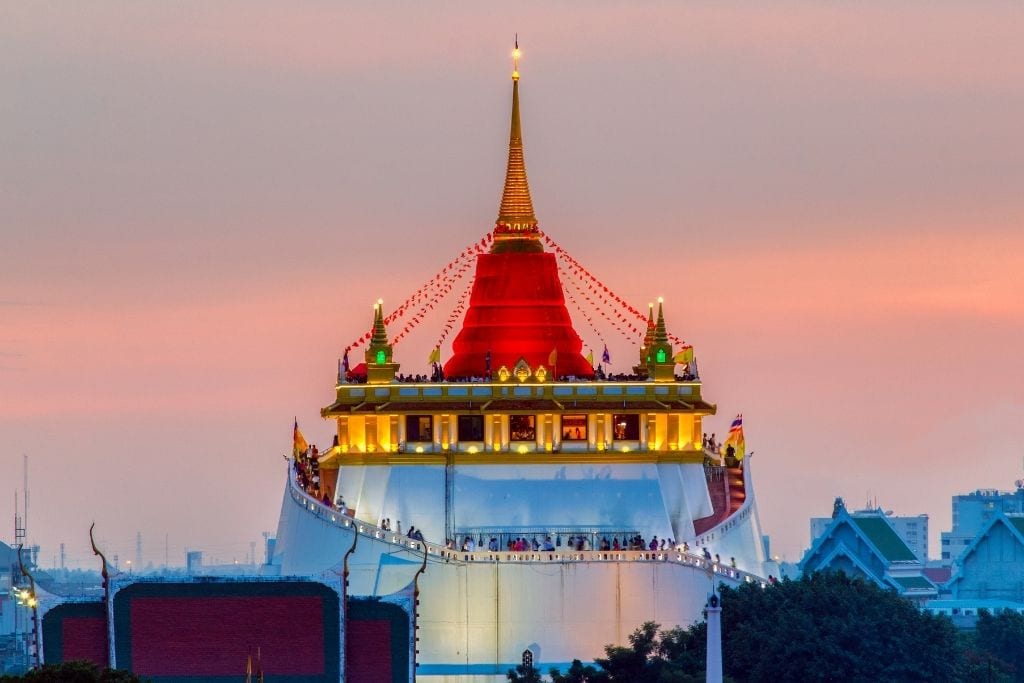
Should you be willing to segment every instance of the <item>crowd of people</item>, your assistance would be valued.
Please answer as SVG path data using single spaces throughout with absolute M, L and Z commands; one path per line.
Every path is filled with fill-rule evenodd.
M 321 491 L 321 481 L 319 467 L 319 453 L 316 446 L 312 445 L 305 451 L 294 453 L 292 459 L 294 472 L 298 486 L 304 490 L 307 494 L 329 506 L 332 504 L 330 498 L 326 493 Z
M 493 552 L 504 550 L 510 552 L 553 552 L 562 548 L 578 551 L 596 550 L 601 551 L 618 551 L 622 550 L 637 551 L 662 551 L 676 549 L 690 550 L 685 542 L 679 547 L 673 539 L 653 537 L 648 542 L 640 535 L 619 537 L 614 535 L 610 540 L 607 536 L 592 540 L 587 534 L 570 534 L 563 543 L 562 535 L 551 536 L 546 534 L 542 540 L 539 536 L 508 538 L 504 544 L 504 549 L 496 536 L 492 536 L 485 542 L 484 537 L 464 536 L 460 543 L 455 539 L 447 539 L 446 548 L 453 550 L 458 549 L 465 552 L 471 552 L 487 550 Z

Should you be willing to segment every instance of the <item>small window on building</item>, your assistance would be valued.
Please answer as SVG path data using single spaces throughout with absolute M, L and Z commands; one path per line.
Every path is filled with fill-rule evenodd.
M 613 415 L 613 431 L 615 440 L 638 441 L 640 437 L 640 416 L 636 414 Z
M 484 441 L 484 421 L 482 415 L 460 415 L 457 419 L 457 423 L 458 437 L 459 441 Z
M 562 433 L 561 437 L 563 441 L 587 441 L 587 415 L 564 415 L 562 418 Z
M 536 438 L 536 416 L 532 415 L 512 415 L 510 418 L 510 441 L 534 441 Z
M 385 364 L 386 360 L 386 352 L 383 350 L 378 350 L 376 353 L 376 364 L 381 365 Z
M 406 415 L 406 442 L 431 442 L 433 438 L 432 433 L 432 417 L 429 415 Z
M 527 649 L 522 652 L 522 663 L 523 667 L 527 667 L 532 668 L 534 664 L 534 655 L 532 651 Z

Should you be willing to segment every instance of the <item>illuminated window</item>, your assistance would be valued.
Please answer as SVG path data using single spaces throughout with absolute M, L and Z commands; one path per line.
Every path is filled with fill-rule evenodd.
M 510 439 L 513 441 L 532 441 L 536 439 L 536 417 L 533 415 L 512 415 L 510 418 Z
M 406 423 L 406 441 L 411 442 L 432 442 L 432 417 L 429 415 L 408 415 L 405 417 Z
M 484 423 L 482 415 L 460 415 L 457 419 L 458 441 L 484 441 Z
M 587 440 L 587 419 L 586 415 L 564 415 L 562 418 L 562 435 L 561 437 L 563 441 L 583 441 Z
M 665 349 L 659 348 L 656 352 L 656 357 L 657 363 L 665 363 L 667 360 L 667 355 Z
M 381 365 L 385 364 L 386 360 L 386 354 L 385 350 L 381 349 L 376 352 L 376 364 Z
M 638 441 L 640 437 L 640 416 L 637 414 L 622 414 L 618 415 L 613 415 L 613 432 L 615 440 Z

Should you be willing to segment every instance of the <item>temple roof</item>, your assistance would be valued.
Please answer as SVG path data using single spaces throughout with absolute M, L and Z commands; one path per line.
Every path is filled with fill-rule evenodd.
M 917 558 L 895 531 L 886 519 L 879 516 L 851 516 L 851 520 L 871 541 L 876 547 L 890 562 L 907 561 L 916 561 Z

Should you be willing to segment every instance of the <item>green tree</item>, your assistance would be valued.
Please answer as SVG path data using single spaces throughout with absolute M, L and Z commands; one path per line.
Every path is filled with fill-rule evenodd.
M 549 671 L 552 683 L 604 683 L 609 680 L 606 673 L 598 671 L 595 667 L 588 665 L 584 666 L 580 660 L 574 659 L 566 674 L 561 674 L 560 670 L 553 668 Z
M 143 683 L 143 679 L 127 671 L 110 669 L 99 669 L 96 665 L 86 662 L 69 662 L 61 664 L 48 664 L 18 676 L 4 675 L 0 676 L 0 683 Z
M 968 661 L 981 672 L 977 680 L 987 680 L 992 672 L 993 680 L 1001 680 L 995 674 L 1002 676 L 1002 680 L 1024 682 L 1024 615 L 1008 610 L 999 610 L 994 614 L 986 610 L 979 610 L 976 628 L 966 649 Z
M 542 674 L 531 664 L 524 664 L 516 665 L 515 670 L 509 670 L 506 675 L 508 680 L 512 683 L 543 683 Z
M 787 580 L 767 589 L 751 584 L 721 590 L 723 613 L 723 657 L 725 672 L 736 680 L 755 681 L 957 681 L 961 654 L 956 630 L 948 619 L 924 613 L 892 591 L 882 589 L 873 583 L 839 573 L 815 573 L 795 581 Z

